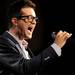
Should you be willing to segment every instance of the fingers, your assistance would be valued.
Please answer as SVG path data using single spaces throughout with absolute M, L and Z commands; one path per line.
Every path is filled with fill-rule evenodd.
M 61 29 L 57 34 L 57 36 L 60 36 L 63 32 Z
M 64 38 L 62 39 L 66 40 L 72 36 L 72 34 L 65 31 L 60 30 L 57 35 L 59 37 Z
M 72 34 L 71 32 L 68 36 L 68 38 L 72 36 Z
M 61 33 L 63 34 L 59 35 L 65 40 L 66 40 L 72 36 L 72 34 L 65 31 Z
M 62 48 L 65 44 L 68 38 L 69 38 L 73 35 L 72 34 L 65 31 L 61 31 L 61 29 L 57 34 L 55 38 L 55 41 L 54 41 L 58 46 Z

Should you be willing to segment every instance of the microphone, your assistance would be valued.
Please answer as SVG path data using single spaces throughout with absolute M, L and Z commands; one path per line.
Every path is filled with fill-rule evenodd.
M 58 32 L 52 32 L 51 35 L 52 38 L 55 39 L 55 37 L 57 33 Z

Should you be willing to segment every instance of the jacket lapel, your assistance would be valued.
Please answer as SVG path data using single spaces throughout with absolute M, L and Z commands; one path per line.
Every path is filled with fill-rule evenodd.
M 20 53 L 21 48 L 18 42 L 7 32 L 6 32 L 2 35 L 3 37 L 7 42 L 5 43 L 9 44 L 10 47 L 16 48 L 17 51 L 18 49 Z

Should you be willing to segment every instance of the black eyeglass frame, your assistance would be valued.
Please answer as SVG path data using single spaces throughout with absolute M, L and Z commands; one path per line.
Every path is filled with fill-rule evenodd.
M 25 21 L 26 18 L 29 22 L 30 19 L 31 21 L 35 20 L 37 23 L 39 21 L 38 17 L 33 17 L 32 15 L 29 15 L 25 16 L 19 16 L 16 18 L 21 19 Z

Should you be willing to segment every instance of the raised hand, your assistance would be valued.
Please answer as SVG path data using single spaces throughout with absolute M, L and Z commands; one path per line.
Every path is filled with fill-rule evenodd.
M 61 31 L 61 29 L 55 36 L 55 38 L 54 43 L 55 43 L 61 48 L 64 46 L 68 38 L 69 38 L 73 35 L 72 34 L 65 31 Z

